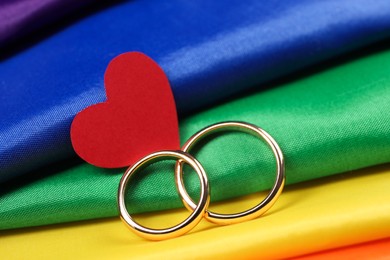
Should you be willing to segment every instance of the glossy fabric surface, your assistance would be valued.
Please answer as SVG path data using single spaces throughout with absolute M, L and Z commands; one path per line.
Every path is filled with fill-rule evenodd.
M 83 222 L 65 225 L 9 231 L 2 232 L 0 247 L 3 256 L 7 259 L 46 259 L 54 256 L 58 259 L 216 259 L 281 259 L 388 237 L 390 233 L 390 190 L 387 185 L 390 175 L 390 164 L 389 165 L 356 171 L 287 187 L 275 205 L 262 217 L 235 225 L 219 226 L 203 221 L 189 233 L 178 238 L 157 242 L 146 241 L 130 232 L 118 218 L 91 222 Z M 179 222 L 190 214 L 186 209 L 139 215 L 136 220 L 146 225 L 159 228 Z M 250 196 L 212 206 L 214 210 L 225 212 L 234 212 L 237 208 L 244 209 L 257 203 L 261 194 L 254 194 Z M 367 253 L 357 257 L 348 258 L 348 254 L 343 253 L 339 259 L 366 259 Z M 303 258 L 306 259 L 337 259 L 338 254 L 331 254 L 332 258 Z M 372 253 L 373 259 L 381 259 L 379 251 Z
M 259 92 L 239 98 L 187 118 L 181 121 L 180 128 L 182 142 L 201 128 L 219 121 L 234 120 L 251 122 L 263 128 L 277 141 L 285 156 L 287 184 L 295 183 L 390 161 L 390 49 L 369 56 L 333 66 L 327 70 Z M 120 177 L 124 170 L 106 170 L 86 164 L 72 166 L 71 161 L 63 164 L 55 164 L 35 173 L 37 179 L 28 181 L 20 180 L 14 186 L 3 189 L 0 198 L 0 229 L 5 229 L 111 216 L 117 215 L 116 195 Z M 249 135 L 234 133 L 227 133 L 216 136 L 193 153 L 201 162 L 209 176 L 212 201 L 219 200 L 251 193 L 271 187 L 275 177 L 275 162 L 271 151 L 259 139 Z M 158 164 L 147 168 L 136 186 L 131 189 L 134 193 L 128 194 L 132 212 L 141 212 L 172 208 L 182 206 L 174 184 L 173 167 L 163 164 Z M 195 175 L 185 174 L 190 195 L 197 194 L 196 189 L 198 182 Z M 149 170 L 159 170 L 159 173 L 147 174 Z
M 353 246 L 344 247 L 331 250 L 327 250 L 322 252 L 319 252 L 305 256 L 295 258 L 293 259 L 300 260 L 317 260 L 340 259 L 352 259 L 369 260 L 373 259 L 378 260 L 386 260 L 390 259 L 390 237 L 380 240 L 371 241 L 366 243 L 351 245 Z
M 69 126 L 75 114 L 87 106 L 104 100 L 103 75 L 108 62 L 118 54 L 129 51 L 142 51 L 157 61 L 168 75 L 175 97 L 179 113 L 182 115 L 211 104 L 249 88 L 261 88 L 261 83 L 339 54 L 389 36 L 390 32 L 390 1 L 379 0 L 367 5 L 365 0 L 279 1 L 197 1 L 196 3 L 178 0 L 168 2 L 150 0 L 125 2 L 74 22 L 71 26 L 61 28 L 35 44 L 5 58 L 0 65 L 0 109 L 1 113 L 0 128 L 0 181 L 7 180 L 52 162 L 74 155 L 69 141 Z
M 73 10 L 77 9 L 91 2 L 91 0 L 2 0 L 0 3 L 0 47 L 19 37 L 23 36 L 42 26 L 59 19 L 59 18 Z

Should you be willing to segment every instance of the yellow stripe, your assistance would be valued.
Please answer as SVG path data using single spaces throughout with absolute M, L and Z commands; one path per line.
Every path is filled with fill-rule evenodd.
M 229 226 L 219 226 L 203 221 L 187 235 L 174 239 L 157 242 L 146 241 L 131 233 L 118 218 L 59 225 L 2 232 L 0 239 L 0 251 L 3 259 L 39 259 L 53 257 L 57 259 L 79 259 L 83 257 L 89 259 L 126 259 L 135 258 L 181 259 L 222 258 L 226 259 L 259 258 L 274 258 L 289 257 L 352 244 L 383 238 L 390 236 L 390 165 L 384 165 L 287 187 L 275 205 L 266 215 L 255 220 Z M 138 220 L 143 224 L 158 228 L 163 223 L 167 225 L 178 223 L 189 214 L 185 209 L 139 215 Z M 212 210 L 228 212 L 236 211 L 255 204 L 259 201 L 259 193 L 239 200 L 224 202 L 212 206 Z

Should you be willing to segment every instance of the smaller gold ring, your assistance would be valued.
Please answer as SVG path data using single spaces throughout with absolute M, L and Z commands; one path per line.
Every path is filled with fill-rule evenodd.
M 131 231 L 144 238 L 151 240 L 162 240 L 175 237 L 180 236 L 186 233 L 196 226 L 204 216 L 210 201 L 209 188 L 208 180 L 205 171 L 201 165 L 194 157 L 187 153 L 180 151 L 159 151 L 151 154 L 143 158 L 136 163 L 125 172 L 120 181 L 118 192 L 118 205 L 121 219 Z M 136 172 L 157 161 L 171 158 L 189 164 L 196 172 L 199 178 L 201 185 L 201 192 L 199 202 L 194 208 L 190 216 L 182 222 L 175 226 L 164 229 L 153 229 L 145 227 L 135 222 L 126 209 L 125 200 L 125 194 L 127 185 Z
M 258 217 L 264 213 L 273 206 L 283 189 L 285 181 L 285 173 L 284 160 L 282 152 L 275 140 L 266 132 L 262 129 L 255 125 L 236 121 L 230 121 L 215 124 L 201 130 L 188 139 L 182 148 L 182 151 L 190 153 L 190 151 L 200 140 L 209 135 L 221 131 L 232 130 L 245 132 L 264 139 L 272 150 L 276 159 L 277 169 L 277 176 L 273 187 L 267 197 L 257 205 L 243 212 L 231 214 L 222 214 L 206 211 L 205 218 L 209 221 L 216 224 L 225 225 L 237 223 L 253 219 Z M 195 209 L 196 205 L 186 191 L 183 180 L 183 163 L 177 160 L 175 168 L 175 179 L 178 190 L 183 202 L 187 209 L 191 210 Z

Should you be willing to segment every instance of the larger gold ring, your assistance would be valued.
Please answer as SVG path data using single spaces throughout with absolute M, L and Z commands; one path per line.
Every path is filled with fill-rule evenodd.
M 203 129 L 189 138 L 182 148 L 183 152 L 188 152 L 203 138 L 214 133 L 227 130 L 232 131 L 232 130 L 245 132 L 255 136 L 259 136 L 265 140 L 272 150 L 276 159 L 277 169 L 277 173 L 276 180 L 273 187 L 267 197 L 257 205 L 248 210 L 242 212 L 231 214 L 221 214 L 207 211 L 205 218 L 210 222 L 222 225 L 232 224 L 253 219 L 265 213 L 274 204 L 281 193 L 285 182 L 285 173 L 284 160 L 282 152 L 275 140 L 266 132 L 260 128 L 254 125 L 242 122 L 231 121 L 229 122 L 223 122 L 212 125 Z M 176 184 L 183 202 L 187 209 L 193 210 L 197 207 L 186 191 L 183 180 L 183 163 L 177 160 L 175 168 L 175 176 Z
M 193 157 L 191 155 L 181 151 L 161 151 L 150 154 L 140 160 L 126 171 L 120 181 L 118 192 L 118 205 L 121 219 L 131 231 L 144 238 L 152 240 L 162 240 L 179 236 L 185 234 L 198 224 L 199 222 L 204 216 L 210 200 L 208 180 L 204 170 L 200 163 Z M 196 172 L 199 178 L 201 185 L 201 190 L 199 202 L 194 208 L 190 216 L 182 222 L 175 226 L 164 229 L 153 229 L 145 227 L 135 222 L 126 209 L 125 200 L 125 194 L 127 185 L 136 172 L 146 167 L 146 166 L 159 160 L 169 159 L 173 158 L 181 162 L 189 164 Z

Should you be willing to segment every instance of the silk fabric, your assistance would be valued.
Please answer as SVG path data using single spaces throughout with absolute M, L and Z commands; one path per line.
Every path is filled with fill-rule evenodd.
M 342 64 L 336 64 L 330 68 L 300 79 L 295 80 L 276 86 L 267 90 L 238 98 L 181 120 L 180 127 L 182 142 L 201 128 L 220 121 L 237 120 L 251 122 L 260 126 L 275 138 L 285 155 L 287 184 L 291 184 L 321 177 L 388 162 L 390 158 L 390 50 L 385 50 Z M 54 164 L 41 171 L 31 174 L 32 179 L 20 180 L 2 191 L 0 198 L 0 229 L 5 229 L 112 216 L 117 215 L 116 196 L 119 180 L 125 169 L 107 170 L 85 164 L 75 165 L 75 162 L 68 161 L 61 164 Z M 209 176 L 213 201 L 244 195 L 269 188 L 275 179 L 275 160 L 270 150 L 259 139 L 249 135 L 234 133 L 226 133 L 213 137 L 192 152 L 203 165 Z M 128 196 L 128 202 L 132 203 L 131 212 L 144 212 L 178 207 L 182 205 L 175 188 L 173 176 L 173 162 L 170 164 L 157 164 L 146 169 Z M 194 197 L 197 193 L 198 179 L 185 168 L 187 188 Z
M 0 66 L 1 115 L 0 126 L 0 181 L 6 181 L 38 168 L 74 155 L 69 138 L 69 126 L 76 113 L 90 105 L 104 100 L 103 75 L 109 61 L 121 53 L 131 51 L 142 51 L 157 61 L 168 75 L 175 97 L 179 114 L 184 115 L 208 106 L 249 89 L 262 89 L 262 83 L 357 48 L 388 37 L 390 33 L 390 1 L 379 0 L 369 4 L 362 0 L 282 1 L 199 1 L 195 3 L 184 1 L 127 1 L 105 9 L 80 19 L 47 35 L 35 44 L 27 44 L 25 48 L 13 53 L 2 53 L 3 60 Z
M 263 216 L 254 220 L 228 226 L 219 226 L 203 221 L 189 233 L 178 238 L 157 242 L 147 241 L 130 232 L 118 218 L 46 227 L 2 232 L 0 247 L 3 257 L 10 259 L 47 259 L 54 255 L 59 259 L 81 258 L 106 259 L 255 259 L 282 259 L 389 237 L 390 231 L 390 190 L 387 185 L 390 175 L 390 164 L 316 180 L 287 187 L 272 209 Z M 145 225 L 156 228 L 176 224 L 190 214 L 186 209 L 138 215 L 136 220 Z M 266 193 L 262 193 L 239 199 L 211 205 L 212 209 L 221 212 L 232 212 L 245 209 L 258 203 Z M 340 252 L 327 255 L 344 259 L 355 254 Z M 381 251 L 373 252 L 372 256 L 388 256 L 382 245 Z M 302 259 L 328 259 L 318 254 Z M 359 258 L 367 255 L 366 251 Z

